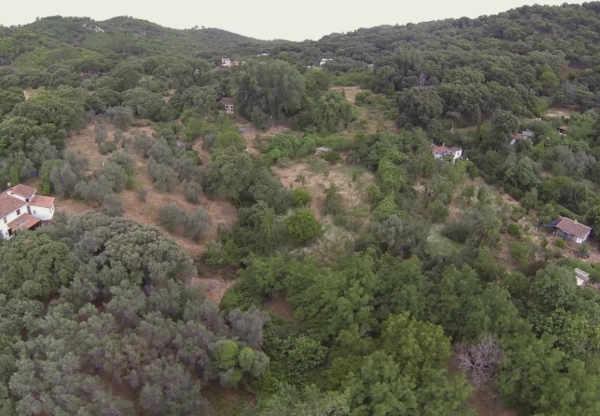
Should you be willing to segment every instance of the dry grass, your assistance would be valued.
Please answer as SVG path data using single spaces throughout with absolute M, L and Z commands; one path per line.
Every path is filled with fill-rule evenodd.
M 364 192 L 369 184 L 373 183 L 375 177 L 371 172 L 365 171 L 364 167 L 338 164 L 329 166 L 328 173 L 315 173 L 308 162 L 302 162 L 283 167 L 273 166 L 272 172 L 278 177 L 284 186 L 291 189 L 302 188 L 306 189 L 312 196 L 311 209 L 321 221 L 325 216 L 324 208 L 325 204 L 325 191 L 334 184 L 344 199 L 346 207 L 350 210 L 364 206 Z M 355 170 L 361 173 L 359 179 L 355 182 L 352 181 L 352 172 Z M 299 175 L 302 175 L 307 179 L 304 185 L 296 181 Z
M 261 154 L 256 140 L 256 136 L 259 135 L 263 141 L 263 145 L 266 146 L 268 138 L 272 137 L 278 134 L 285 133 L 292 133 L 289 127 L 284 125 L 276 125 L 269 127 L 267 131 L 262 131 L 257 129 L 250 123 L 245 121 L 235 124 L 239 127 L 245 127 L 247 131 L 241 132 L 243 139 L 246 144 L 248 153 L 256 155 Z
M 352 86 L 354 87 L 334 87 L 330 89 L 332 90 L 341 92 L 351 104 L 355 105 L 356 99 L 356 95 L 364 90 L 357 86 Z
M 572 108 L 566 107 L 551 107 L 546 114 L 546 117 L 553 118 L 570 117 L 571 113 L 574 111 Z
M 293 314 L 291 306 L 289 302 L 283 294 L 278 294 L 278 295 L 269 299 L 262 304 L 267 310 L 280 317 L 287 320 L 294 322 Z
M 29 100 L 29 99 L 34 97 L 41 93 L 44 90 L 42 89 L 27 89 L 22 91 L 25 97 L 25 100 Z
M 198 242 L 164 231 L 167 236 L 172 239 L 192 256 L 197 257 L 203 252 L 206 244 L 216 238 L 218 223 L 224 223 L 231 228 L 237 219 L 237 209 L 230 201 L 223 199 L 210 199 L 205 196 L 201 196 L 197 205 L 190 204 L 185 200 L 180 187 L 171 193 L 160 193 L 153 190 L 152 181 L 148 173 L 147 166 L 148 161 L 135 153 L 131 153 L 136 162 L 136 171 L 135 178 L 136 184 L 145 186 L 149 190 L 146 202 L 139 202 L 137 192 L 125 190 L 117 195 L 122 199 L 125 211 L 124 217 L 141 223 L 158 225 L 158 212 L 161 206 L 169 204 L 178 206 L 186 212 L 191 213 L 198 207 L 207 211 L 212 219 L 212 224 L 206 236 Z M 93 136 L 94 125 L 89 125 L 84 130 L 72 136 L 67 145 L 67 149 L 86 157 L 90 160 L 90 171 L 96 171 L 102 167 L 102 163 L 109 159 L 109 155 L 103 156 L 99 152 Z M 194 278 L 189 284 L 194 285 L 200 283 L 205 287 L 209 298 L 218 303 L 227 289 L 232 283 L 225 282 L 220 276 L 208 278 Z M 69 215 L 79 215 L 92 211 L 98 211 L 99 207 L 70 199 L 58 198 L 56 202 L 57 209 L 65 212 Z M 130 129 L 126 135 L 130 135 L 137 131 L 141 131 L 151 134 L 153 130 L 149 127 Z M 110 139 L 115 130 L 113 126 L 107 126 Z M 200 155 L 204 160 L 206 155 Z

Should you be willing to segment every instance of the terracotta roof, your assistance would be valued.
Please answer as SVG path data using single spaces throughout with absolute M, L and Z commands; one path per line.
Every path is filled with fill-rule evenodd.
M 36 191 L 35 189 L 22 184 L 18 184 L 10 189 L 12 193 L 13 193 L 22 197 L 28 199 L 32 197 Z
M 14 230 L 30 229 L 40 222 L 41 220 L 30 215 L 26 213 L 26 214 L 20 216 L 16 219 L 7 225 Z
M 569 130 L 569 127 L 564 125 L 562 127 L 561 125 L 558 129 L 558 130 L 562 130 L 567 131 Z
M 446 147 L 445 145 L 439 146 L 434 145 L 436 144 L 432 144 L 432 152 L 435 153 L 441 154 L 446 153 L 454 153 L 458 151 L 463 150 L 459 147 Z
M 30 205 L 42 207 L 47 208 L 49 208 L 53 206 L 55 199 L 56 198 L 51 197 L 36 195 L 30 200 Z
M 6 193 L 2 193 L 0 196 L 0 218 L 2 218 L 19 208 L 26 206 L 27 204 L 26 202 L 14 197 L 9 195 Z
M 523 140 L 527 139 L 528 136 L 525 135 L 520 133 L 516 133 L 512 135 L 512 138 L 515 140 Z
M 565 217 L 560 217 L 561 221 L 556 225 L 556 228 L 564 232 L 575 236 L 581 238 L 585 238 L 588 236 L 592 229 L 585 225 L 578 222 Z
M 233 99 L 229 97 L 224 97 L 220 99 L 220 102 L 223 104 L 233 104 Z

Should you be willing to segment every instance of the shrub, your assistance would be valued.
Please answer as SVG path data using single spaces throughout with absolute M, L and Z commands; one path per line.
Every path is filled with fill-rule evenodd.
M 117 150 L 117 146 L 115 143 L 111 141 L 112 142 L 106 142 L 102 143 L 99 147 L 99 152 L 103 155 L 114 152 Z
M 507 234 L 517 238 L 521 238 L 521 233 L 520 229 L 518 225 L 514 223 L 512 223 L 508 225 L 506 230 Z
M 578 256 L 582 258 L 587 259 L 590 257 L 589 250 L 589 245 L 587 244 L 581 244 L 578 249 Z
M 217 268 L 225 266 L 229 264 L 228 257 L 224 250 L 217 242 L 211 242 L 206 245 L 206 248 L 202 256 L 204 262 L 207 266 Z
M 95 125 L 94 132 L 94 139 L 96 143 L 96 144 L 100 145 L 106 141 L 108 134 L 107 129 L 105 124 L 101 123 Z
M 220 133 L 209 133 L 204 136 L 202 144 L 203 149 L 209 151 L 213 146 L 219 137 Z
M 131 109 L 127 107 L 113 107 L 108 110 L 107 113 L 111 118 L 112 123 L 120 130 L 126 130 L 134 122 L 133 113 Z
M 185 212 L 180 207 L 173 205 L 163 205 L 159 210 L 159 221 L 160 225 L 170 232 L 174 232 L 181 228 L 186 224 L 187 220 L 187 216 Z
M 374 102 L 374 98 L 373 94 L 368 91 L 363 91 L 358 93 L 355 97 L 355 101 L 356 105 L 360 105 L 371 104 Z
M 303 206 L 311 202 L 311 196 L 305 189 L 301 188 L 298 188 L 293 191 L 293 203 L 295 207 Z
M 430 210 L 431 218 L 433 222 L 444 222 L 448 216 L 449 212 L 448 208 L 439 198 L 435 198 L 437 199 L 431 204 Z
M 155 139 L 148 135 L 144 133 L 135 133 L 133 144 L 135 151 L 139 153 L 145 157 L 148 157 L 148 153 L 155 143 Z
M 471 236 L 473 232 L 472 224 L 468 222 L 463 220 L 464 221 L 455 221 L 447 223 L 442 230 L 442 235 L 447 238 L 460 243 L 465 243 Z
M 113 217 L 120 217 L 123 215 L 124 211 L 123 203 L 121 199 L 112 194 L 105 196 L 103 201 L 102 212 L 106 215 Z
M 339 153 L 340 152 L 332 151 L 330 152 L 325 154 L 324 159 L 328 162 L 333 164 L 342 162 L 342 159 Z
M 216 152 L 232 147 L 239 151 L 242 151 L 246 149 L 246 145 L 240 133 L 232 131 L 229 131 L 219 135 L 211 149 L 212 152 Z
M 344 208 L 343 199 L 336 186 L 333 185 L 326 190 L 326 196 L 325 203 L 326 213 L 329 215 L 334 215 L 334 216 L 343 214 Z
M 286 225 L 289 236 L 294 240 L 298 242 L 307 242 L 317 237 L 321 232 L 321 226 L 317 220 L 313 212 L 308 209 L 300 209 L 287 219 Z
M 150 176 L 154 182 L 154 187 L 160 192 L 169 192 L 173 190 L 179 184 L 178 175 L 171 167 L 158 163 L 151 159 L 148 165 L 148 171 Z
M 202 192 L 202 187 L 198 183 L 184 180 L 182 184 L 183 192 L 185 198 L 187 202 L 194 204 L 198 203 L 198 199 Z
M 194 213 L 186 217 L 185 224 L 184 235 L 192 240 L 197 241 L 201 239 L 205 234 L 208 230 L 212 221 L 210 216 L 205 210 L 201 209 L 197 209 Z
M 113 140 L 117 145 L 122 144 L 124 143 L 126 138 L 125 134 L 121 131 L 118 130 L 114 133 Z
M 148 192 L 145 186 L 141 186 L 137 188 L 137 194 L 138 200 L 142 202 L 146 202 L 147 200 L 147 196 Z
M 557 247 L 561 249 L 563 249 L 567 248 L 567 244 L 566 241 L 561 238 L 557 238 L 556 240 L 555 238 L 554 245 Z

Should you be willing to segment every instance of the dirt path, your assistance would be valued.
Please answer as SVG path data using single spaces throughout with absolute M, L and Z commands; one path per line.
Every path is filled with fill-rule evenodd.
M 352 86 L 354 87 L 334 87 L 329 90 L 336 91 L 338 91 L 342 93 L 351 104 L 355 105 L 356 101 L 356 95 L 364 90 L 357 86 Z

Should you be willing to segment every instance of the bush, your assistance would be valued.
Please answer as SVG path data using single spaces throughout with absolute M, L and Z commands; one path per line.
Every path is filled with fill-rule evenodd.
M 167 231 L 174 232 L 186 225 L 187 219 L 187 214 L 180 207 L 172 205 L 163 205 L 159 210 L 159 221 L 160 225 L 166 229 Z
M 308 209 L 300 209 L 287 219 L 286 225 L 289 236 L 294 240 L 298 242 L 305 242 L 315 239 L 321 232 L 321 226 L 317 220 L 313 212 Z
M 336 186 L 333 185 L 326 190 L 326 196 L 325 203 L 326 213 L 329 215 L 333 215 L 335 216 L 343 214 L 344 208 L 343 199 Z
M 217 140 L 220 134 L 221 133 L 211 133 L 204 136 L 202 144 L 203 149 L 209 151 L 213 146 Z
M 102 212 L 106 215 L 113 217 L 122 217 L 124 210 L 122 199 L 118 198 L 112 194 L 105 196 L 103 201 Z
M 567 244 L 566 241 L 561 238 L 557 238 L 554 242 L 554 245 L 559 248 L 562 249 L 563 249 L 567 248 Z
M 146 202 L 147 200 L 147 196 L 148 192 L 145 186 L 141 186 L 137 188 L 137 194 L 138 200 L 142 202 Z
M 464 221 L 456 221 L 450 222 L 446 224 L 442 231 L 443 236 L 459 243 L 466 243 L 473 233 L 473 229 L 472 225 L 468 222 L 463 220 Z
M 118 148 L 116 144 L 115 143 L 111 141 L 112 142 L 106 142 L 102 143 L 99 147 L 99 151 L 102 155 L 106 155 L 109 153 L 115 152 Z
M 246 149 L 246 145 L 240 133 L 232 131 L 228 131 L 218 136 L 214 144 L 211 148 L 211 152 L 216 152 L 232 147 L 239 151 L 243 151 Z
M 155 143 L 155 139 L 148 135 L 144 133 L 136 133 L 134 137 L 133 145 L 136 152 L 137 152 L 145 157 L 148 157 L 148 153 Z
M 438 198 L 431 204 L 430 210 L 431 218 L 433 222 L 444 222 L 449 215 L 449 211 L 447 206 Z
M 578 256 L 582 258 L 587 259 L 590 257 L 589 250 L 589 245 L 587 244 L 581 244 L 578 249 Z
M 311 196 L 305 189 L 301 188 L 298 188 L 293 191 L 293 203 L 295 207 L 303 206 L 311 202 Z
M 94 139 L 96 143 L 96 144 L 100 145 L 106 141 L 108 134 L 107 129 L 105 124 L 101 123 L 95 125 L 94 132 Z
M 342 162 L 342 159 L 339 153 L 340 152 L 332 151 L 330 152 L 325 154 L 324 159 L 325 160 L 330 163 L 335 164 L 333 163 L 338 163 Z
M 206 245 L 206 248 L 202 256 L 204 262 L 207 266 L 217 268 L 225 266 L 229 264 L 229 260 L 227 255 L 224 250 L 217 242 L 211 242 Z
M 134 121 L 133 114 L 132 110 L 126 107 L 113 107 L 108 110 L 107 113 L 111 118 L 112 123 L 120 130 L 126 130 Z
M 202 194 L 202 187 L 198 183 L 184 180 L 182 184 L 183 192 L 185 198 L 187 202 L 194 204 L 198 203 L 198 199 Z
M 516 238 L 521 238 L 521 233 L 520 229 L 518 225 L 514 223 L 512 223 L 508 225 L 506 230 L 507 234 L 508 234 Z
M 363 91 L 358 93 L 355 97 L 355 101 L 356 105 L 360 105 L 371 104 L 374 102 L 374 98 L 373 94 L 368 91 Z
M 185 221 L 185 225 L 184 234 L 186 237 L 196 241 L 200 240 L 205 234 L 208 230 L 212 221 L 210 216 L 205 210 L 201 209 L 197 209 L 194 213 L 188 216 Z
M 148 165 L 148 171 L 150 176 L 154 182 L 154 187 L 160 192 L 171 192 L 179 183 L 178 175 L 171 167 L 158 163 L 151 159 Z

